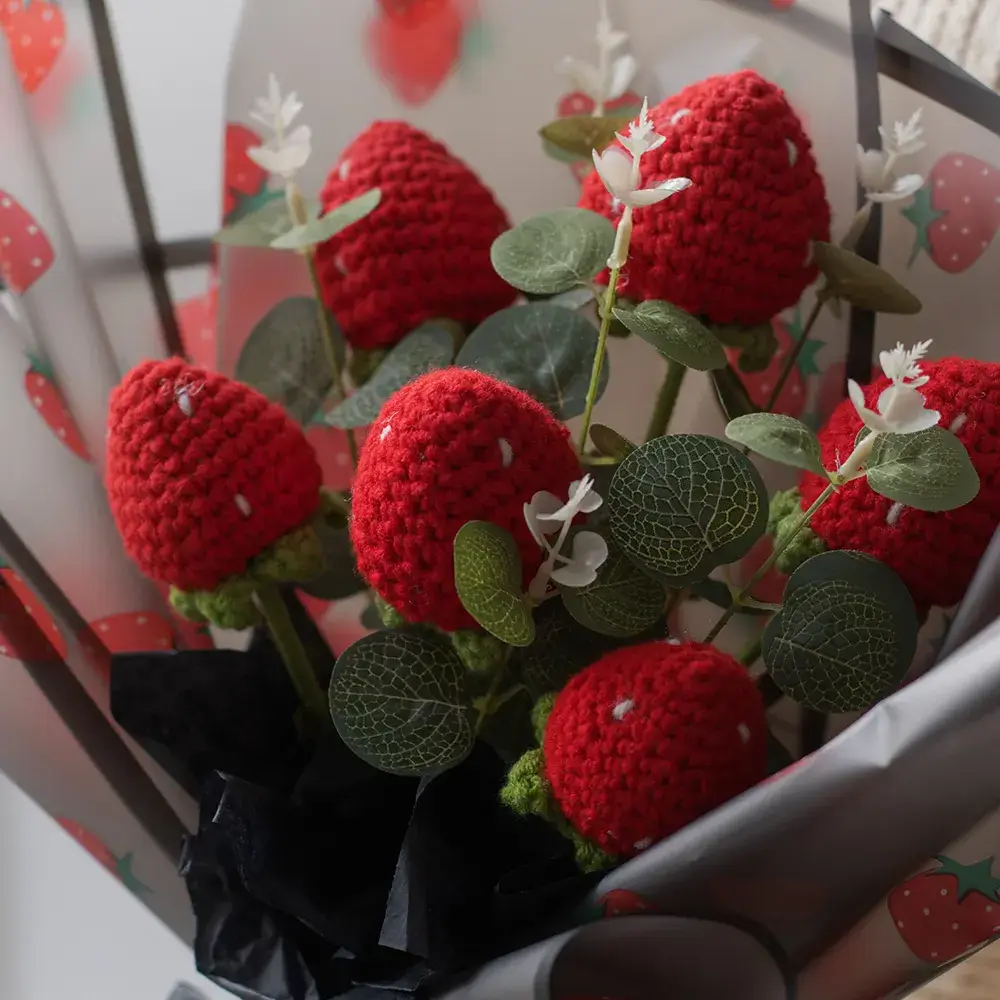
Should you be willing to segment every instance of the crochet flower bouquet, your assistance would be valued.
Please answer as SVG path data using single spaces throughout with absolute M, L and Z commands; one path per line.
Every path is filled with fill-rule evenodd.
M 579 202 L 512 226 L 491 193 L 444 145 L 403 122 L 375 122 L 341 154 L 312 215 L 293 178 L 309 153 L 309 129 L 290 130 L 299 102 L 273 88 L 257 111 L 275 138 L 249 154 L 284 182 L 286 198 L 264 206 L 276 250 L 299 252 L 316 285 L 314 348 L 297 381 L 274 377 L 280 350 L 249 385 L 172 360 L 139 365 L 113 395 L 108 449 L 108 495 L 128 551 L 149 576 L 171 586 L 175 608 L 190 618 L 236 629 L 264 626 L 247 656 L 262 655 L 258 691 L 245 676 L 229 707 L 285 734 L 272 762 L 200 757 L 204 825 L 189 846 L 187 873 L 199 920 L 199 966 L 220 981 L 270 996 L 332 997 L 358 984 L 426 986 L 557 928 L 603 873 L 627 862 L 759 783 L 788 760 L 769 733 L 766 707 L 784 696 L 820 713 L 865 711 L 904 683 L 928 609 L 958 603 L 1000 519 L 1000 443 L 992 436 L 1000 401 L 1000 366 L 960 359 L 926 360 L 929 342 L 881 354 L 882 374 L 868 386 L 856 384 L 820 433 L 774 409 L 822 310 L 847 306 L 889 313 L 918 313 L 920 301 L 886 272 L 854 253 L 874 203 L 913 193 L 897 163 L 921 145 L 918 120 L 897 127 L 883 151 L 862 155 L 867 205 L 838 240 L 808 136 L 779 88 L 750 71 L 702 81 L 628 121 L 598 114 L 563 119 L 544 129 L 546 142 L 593 159 Z M 659 399 L 633 401 L 651 414 L 647 440 L 634 442 L 592 418 L 609 380 L 609 336 L 637 336 L 668 363 Z M 295 597 L 295 587 L 328 598 L 366 592 L 382 624 L 329 663 Z M 351 492 L 323 492 L 319 464 L 299 425 L 317 416 L 359 442 Z M 726 436 L 667 433 L 682 380 L 692 371 L 717 395 Z M 754 399 L 742 375 L 769 365 L 777 346 L 770 322 L 805 296 L 816 303 L 765 399 Z M 267 992 L 244 959 L 225 963 L 219 925 L 255 954 L 281 940 L 281 980 L 310 982 L 312 991 Z M 772 552 L 741 587 L 727 574 L 769 533 Z M 690 602 L 719 605 L 700 635 L 677 625 Z M 775 564 L 789 576 L 779 604 L 759 599 L 758 586 Z M 760 470 L 798 469 L 799 486 L 769 496 Z M 169 744 L 189 707 L 161 714 L 158 739 Z M 220 235 L 224 243 L 253 242 L 253 216 Z M 279 660 L 291 679 L 268 716 L 259 691 L 280 689 Z M 737 658 L 728 631 L 738 622 L 751 641 Z M 293 689 L 302 711 L 287 711 Z

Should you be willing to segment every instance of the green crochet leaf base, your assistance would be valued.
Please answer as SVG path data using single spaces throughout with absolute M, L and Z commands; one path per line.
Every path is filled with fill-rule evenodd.
M 794 529 L 795 523 L 803 512 L 798 487 L 775 493 L 770 503 L 767 530 L 774 540 L 775 547 L 782 545 Z M 778 558 L 776 566 L 780 572 L 789 575 L 810 558 L 828 550 L 825 544 L 808 526 L 803 526 Z

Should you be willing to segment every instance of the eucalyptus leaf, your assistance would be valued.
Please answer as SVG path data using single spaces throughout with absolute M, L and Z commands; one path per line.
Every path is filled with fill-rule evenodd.
M 454 344 L 452 336 L 448 330 L 430 323 L 419 328 L 400 341 L 382 361 L 371 378 L 355 393 L 326 415 L 326 423 L 344 429 L 368 426 L 376 419 L 384 404 L 393 394 L 413 379 L 428 372 L 448 366 L 453 358 Z
M 590 425 L 590 437 L 599 454 L 622 461 L 636 449 L 636 445 L 611 428 L 598 423 Z
M 665 301 L 647 300 L 630 310 L 616 308 L 613 315 L 630 331 L 649 343 L 666 358 L 693 370 L 706 371 L 724 368 L 727 364 L 726 354 L 720 341 L 708 328 L 692 315 Z
M 560 587 L 562 602 L 573 618 L 592 631 L 615 638 L 627 638 L 643 633 L 664 616 L 666 594 L 663 586 L 645 574 L 632 562 L 612 539 L 608 539 L 609 557 L 598 571 L 597 580 L 583 588 Z
M 522 563 L 516 543 L 509 533 L 489 522 L 473 521 L 465 524 L 457 533 L 454 544 L 455 583 L 459 598 L 467 611 L 484 629 L 512 647 L 530 645 L 534 637 L 534 623 L 531 610 L 522 592 Z
M 319 321 L 317 300 L 310 297 L 292 297 L 279 302 L 254 327 L 243 347 L 236 365 L 235 378 L 255 388 L 273 401 L 282 404 L 293 418 L 302 423 L 308 422 L 317 412 L 333 385 L 333 379 L 328 362 Z M 340 331 L 332 317 L 327 314 L 339 360 L 344 360 L 344 342 Z
M 595 293 L 593 287 L 578 287 L 554 296 L 547 300 L 549 304 L 576 311 L 580 310 L 595 300 Z
M 825 478 L 827 474 L 823 465 L 820 444 L 815 434 L 799 420 L 782 414 L 768 413 L 753 413 L 730 421 L 726 429 L 726 436 L 732 441 L 748 448 L 764 457 L 783 464 L 813 472 Z
M 920 300 L 886 271 L 849 250 L 831 243 L 817 242 L 813 245 L 815 261 L 828 281 L 827 295 L 844 300 L 855 306 L 877 312 L 909 315 L 919 313 L 923 307 Z
M 773 680 L 786 694 L 809 709 L 828 713 L 863 711 L 876 703 L 902 682 L 915 654 L 919 623 L 911 595 L 897 575 L 885 565 L 861 552 L 831 551 L 808 559 L 789 579 L 782 610 L 766 626 L 763 638 L 763 658 Z
M 491 316 L 472 333 L 458 354 L 454 364 L 491 375 L 520 388 L 547 407 L 560 419 L 566 420 L 584 413 L 598 338 L 598 331 L 583 315 L 547 302 L 508 308 Z M 605 358 L 597 398 L 601 397 L 608 383 L 611 365 Z
M 464 668 L 447 639 L 423 628 L 378 631 L 351 645 L 338 659 L 329 685 L 329 706 L 338 734 L 351 751 L 380 770 L 407 776 L 431 776 L 458 765 L 471 751 L 474 743 L 474 727 Z
M 636 564 L 674 588 L 705 579 L 714 568 L 737 561 L 748 553 L 766 529 L 769 502 L 761 476 L 750 460 L 724 441 L 701 435 L 670 435 L 654 439 L 632 452 L 616 470 L 607 499 L 611 531 L 616 541 Z
M 868 485 L 876 492 L 907 507 L 934 512 L 951 510 L 964 506 L 976 497 L 980 488 L 979 477 L 964 445 L 952 432 L 940 427 L 933 427 L 921 432 L 903 435 L 889 434 L 879 435 L 874 441 L 871 456 L 866 465 Z
M 605 268 L 615 243 L 615 227 L 608 219 L 589 210 L 577 208 L 564 208 L 531 218 L 499 236 L 492 244 L 491 257 L 494 269 L 509 284 L 524 292 L 543 295 L 563 293 L 587 283 Z
M 325 242 L 348 227 L 364 218 L 377 208 L 381 200 L 381 190 L 375 188 L 336 207 L 319 218 L 313 218 L 307 224 L 294 226 L 272 240 L 269 245 L 275 249 L 302 250 Z
M 710 373 L 718 401 L 728 421 L 759 411 L 757 406 L 751 400 L 738 374 L 728 365 L 723 368 L 714 370 Z
M 214 237 L 214 241 L 220 245 L 263 248 L 268 248 L 278 239 L 291 231 L 294 225 L 286 199 L 275 191 L 275 197 L 260 208 L 220 231 Z M 312 202 L 309 207 L 311 219 L 319 207 Z
M 632 117 L 580 115 L 559 118 L 539 129 L 542 138 L 558 149 L 582 158 L 589 158 L 594 149 L 603 150 L 615 139 L 615 133 L 623 130 L 632 122 Z
M 320 519 L 315 526 L 323 548 L 325 569 L 321 575 L 298 585 L 299 589 L 313 597 L 330 601 L 346 599 L 366 589 L 366 584 L 357 571 L 355 557 L 346 523 L 336 526 Z

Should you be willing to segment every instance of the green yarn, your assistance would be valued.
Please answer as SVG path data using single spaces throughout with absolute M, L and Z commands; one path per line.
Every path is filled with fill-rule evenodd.
M 187 592 L 172 588 L 170 595 L 171 604 L 182 616 L 196 622 L 207 622 L 224 629 L 245 630 L 261 623 L 262 616 L 253 599 L 256 582 L 245 577 L 230 577 L 213 591 L 197 591 Z
M 796 522 L 802 513 L 801 498 L 797 487 L 787 490 L 777 492 L 771 500 L 767 531 L 773 537 L 775 546 L 781 546 L 793 530 Z M 826 544 L 807 526 L 803 526 L 794 536 L 779 557 L 776 563 L 778 570 L 787 575 L 793 572 L 808 559 L 826 551 Z
M 325 569 L 323 545 L 313 525 L 306 525 L 283 536 L 251 562 L 249 576 L 258 581 L 269 583 L 284 583 L 305 582 L 320 575 Z
M 514 764 L 500 793 L 500 802 L 521 816 L 536 815 L 547 819 L 551 818 L 553 809 L 549 785 L 544 776 L 544 754 L 539 748 L 527 752 Z
M 452 645 L 467 670 L 471 673 L 479 675 L 493 675 L 502 668 L 506 661 L 508 648 L 506 644 L 488 633 L 471 630 L 460 630 L 450 634 Z
M 617 860 L 607 854 L 596 845 L 582 837 L 574 830 L 570 829 L 569 832 L 561 831 L 573 842 L 575 859 L 578 866 L 585 874 L 595 873 L 611 869 L 617 865 Z
M 373 597 L 373 603 L 383 625 L 387 628 L 401 628 L 407 624 L 406 619 L 391 605 L 376 593 Z
M 557 697 L 557 693 L 548 693 L 540 697 L 533 707 L 531 716 L 532 726 L 536 740 L 540 747 L 543 743 L 546 727 Z

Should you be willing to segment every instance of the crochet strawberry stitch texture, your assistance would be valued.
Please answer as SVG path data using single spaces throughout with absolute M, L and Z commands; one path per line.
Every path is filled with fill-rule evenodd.
M 404 122 L 386 121 L 374 123 L 349 145 L 328 177 L 320 197 L 324 213 L 377 186 L 383 196 L 376 210 L 318 248 L 317 259 L 324 298 L 352 345 L 365 349 L 390 347 L 422 323 L 435 318 L 448 318 L 472 327 L 513 302 L 517 293 L 494 272 L 489 254 L 493 241 L 511 226 L 505 212 L 479 178 L 441 143 Z
M 941 412 L 940 427 L 953 430 L 967 450 L 980 478 L 980 492 L 969 504 L 951 511 L 933 513 L 900 506 L 873 491 L 863 477 L 846 485 L 813 516 L 809 527 L 831 549 L 859 550 L 877 558 L 894 570 L 908 587 L 919 610 L 925 612 L 932 606 L 951 607 L 963 598 L 977 566 L 1000 523 L 1000 364 L 957 358 L 920 362 L 929 382 L 920 389 L 929 408 Z M 820 435 L 825 467 L 836 468 L 851 452 L 862 423 L 853 405 L 847 400 L 836 409 Z M 803 510 L 813 503 L 825 485 L 820 476 L 806 473 L 799 483 Z M 890 382 L 884 375 L 865 388 L 866 405 L 872 409 Z
M 731 657 L 707 644 L 657 642 L 614 651 L 574 677 L 559 695 L 546 725 L 544 743 L 545 775 L 560 810 L 576 831 L 611 855 L 626 858 L 641 852 L 763 779 L 766 769 L 766 720 L 762 699 L 746 670 Z
M 689 177 L 693 183 L 686 191 L 636 213 L 629 258 L 618 291 L 632 300 L 662 299 L 716 323 L 761 324 L 797 302 L 819 273 L 811 258 L 811 243 L 830 239 L 830 210 L 808 137 L 781 90 L 750 70 L 712 78 L 687 88 L 650 111 L 650 118 L 666 142 L 641 160 L 642 187 L 652 186 L 674 177 Z M 595 171 L 586 178 L 579 205 L 615 220 L 621 211 Z
M 244 572 L 250 560 L 285 534 L 306 522 L 317 510 L 322 476 L 315 454 L 301 430 L 281 408 L 250 387 L 176 359 L 144 362 L 132 370 L 111 394 L 107 448 L 106 485 L 112 512 L 128 553 L 148 577 L 187 590 L 213 590 L 224 578 Z
M 525 392 L 475 371 L 451 368 L 425 375 L 404 387 L 387 401 L 369 433 L 360 460 L 353 492 L 351 533 L 360 571 L 377 592 L 409 621 L 432 623 L 448 631 L 478 627 L 461 605 L 454 585 L 453 544 L 456 533 L 468 520 L 484 520 L 500 526 L 515 538 L 523 563 L 526 586 L 542 561 L 542 551 L 527 529 L 522 506 L 543 489 L 565 499 L 570 483 L 583 475 L 564 426 Z

